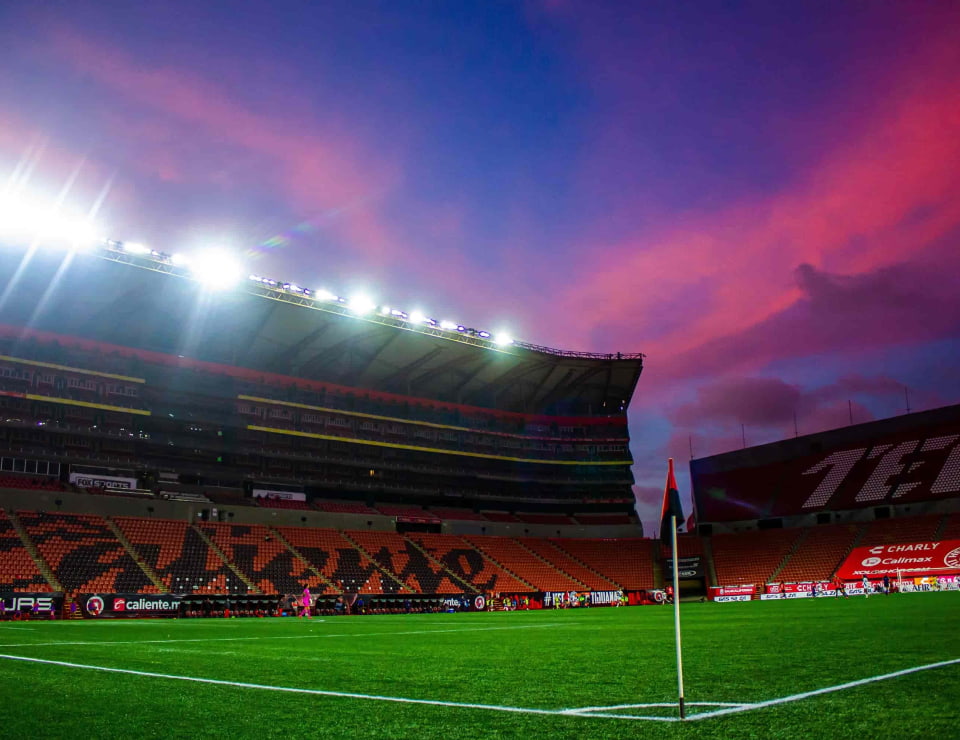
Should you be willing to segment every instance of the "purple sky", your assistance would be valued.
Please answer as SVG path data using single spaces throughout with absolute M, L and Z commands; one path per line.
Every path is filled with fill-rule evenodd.
M 627 3 L 544 1 L 508 3 L 228 3 L 117 3 L 71 1 L 0 5 L 0 184 L 19 168 L 33 189 L 57 194 L 84 210 L 104 196 L 96 219 L 110 236 L 178 252 L 216 243 L 243 253 L 248 269 L 345 294 L 361 288 L 382 302 L 511 333 L 527 341 L 569 349 L 646 352 L 649 360 L 630 411 L 640 513 L 647 524 L 657 516 L 668 455 L 676 456 L 684 494 L 690 441 L 697 457 L 739 447 L 744 423 L 748 445 L 793 435 L 795 413 L 801 434 L 844 425 L 852 402 L 855 422 L 903 413 L 907 385 L 913 410 L 960 401 L 960 4 L 939 2 L 835 3 Z

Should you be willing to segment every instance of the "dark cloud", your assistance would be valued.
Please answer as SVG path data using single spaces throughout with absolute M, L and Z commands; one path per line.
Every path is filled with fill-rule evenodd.
M 760 378 L 730 378 L 699 388 L 697 392 L 698 398 L 696 402 L 678 407 L 671 416 L 674 422 L 682 426 L 694 426 L 714 422 L 735 422 L 753 426 L 769 426 L 782 423 L 792 417 L 803 394 L 798 387 L 778 379 Z

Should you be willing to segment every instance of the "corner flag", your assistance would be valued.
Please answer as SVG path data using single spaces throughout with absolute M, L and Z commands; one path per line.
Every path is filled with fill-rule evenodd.
M 675 480 L 673 460 L 671 457 L 668 461 L 668 471 L 662 507 L 660 526 L 660 539 L 664 544 L 672 538 L 671 530 L 684 521 L 677 484 Z M 675 517 L 673 524 L 671 524 L 671 517 Z
M 672 570 L 672 584 L 678 687 L 678 698 L 679 716 L 681 720 L 685 720 L 685 706 L 679 605 L 680 601 L 677 559 L 677 526 L 683 522 L 683 517 L 677 485 L 675 480 L 673 458 L 668 460 L 668 472 L 662 507 L 660 533 L 661 544 L 665 544 L 669 540 L 671 544 Z

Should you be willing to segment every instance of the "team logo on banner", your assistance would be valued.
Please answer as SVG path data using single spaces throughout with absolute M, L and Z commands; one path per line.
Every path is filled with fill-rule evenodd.
M 98 616 L 104 611 L 104 600 L 99 596 L 94 595 L 94 596 L 89 597 L 86 603 L 86 611 L 93 616 Z
M 484 610 L 486 606 L 486 601 L 484 595 L 478 595 L 475 599 L 474 604 L 476 609 L 480 611 Z
M 952 567 L 956 568 L 960 567 L 960 547 L 958 547 L 948 553 L 944 556 L 944 564 L 948 567 Z
M 862 560 L 862 566 L 867 567 L 873 567 L 881 563 L 881 558 L 877 557 L 872 557 Z

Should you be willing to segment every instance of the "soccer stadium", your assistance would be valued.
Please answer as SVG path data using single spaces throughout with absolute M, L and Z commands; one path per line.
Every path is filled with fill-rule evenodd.
M 319 733 L 404 737 L 543 732 L 588 736 L 767 736 L 775 720 L 787 736 L 809 736 L 811 721 L 829 735 L 863 735 L 858 703 L 895 705 L 891 735 L 952 733 L 948 696 L 959 694 L 957 627 L 960 577 L 960 406 L 913 414 L 691 461 L 696 524 L 677 538 L 676 569 L 669 542 L 643 530 L 634 510 L 627 412 L 644 365 L 642 354 L 588 354 L 541 347 L 476 328 L 258 275 L 232 274 L 228 263 L 210 264 L 111 240 L 84 250 L 4 249 L 0 337 L 0 531 L 1 648 L 7 722 L 57 737 L 78 722 L 135 723 L 143 736 L 287 734 L 309 713 Z M 675 569 L 683 611 L 687 713 L 677 725 L 671 579 Z M 67 696 L 69 710 L 36 697 Z

